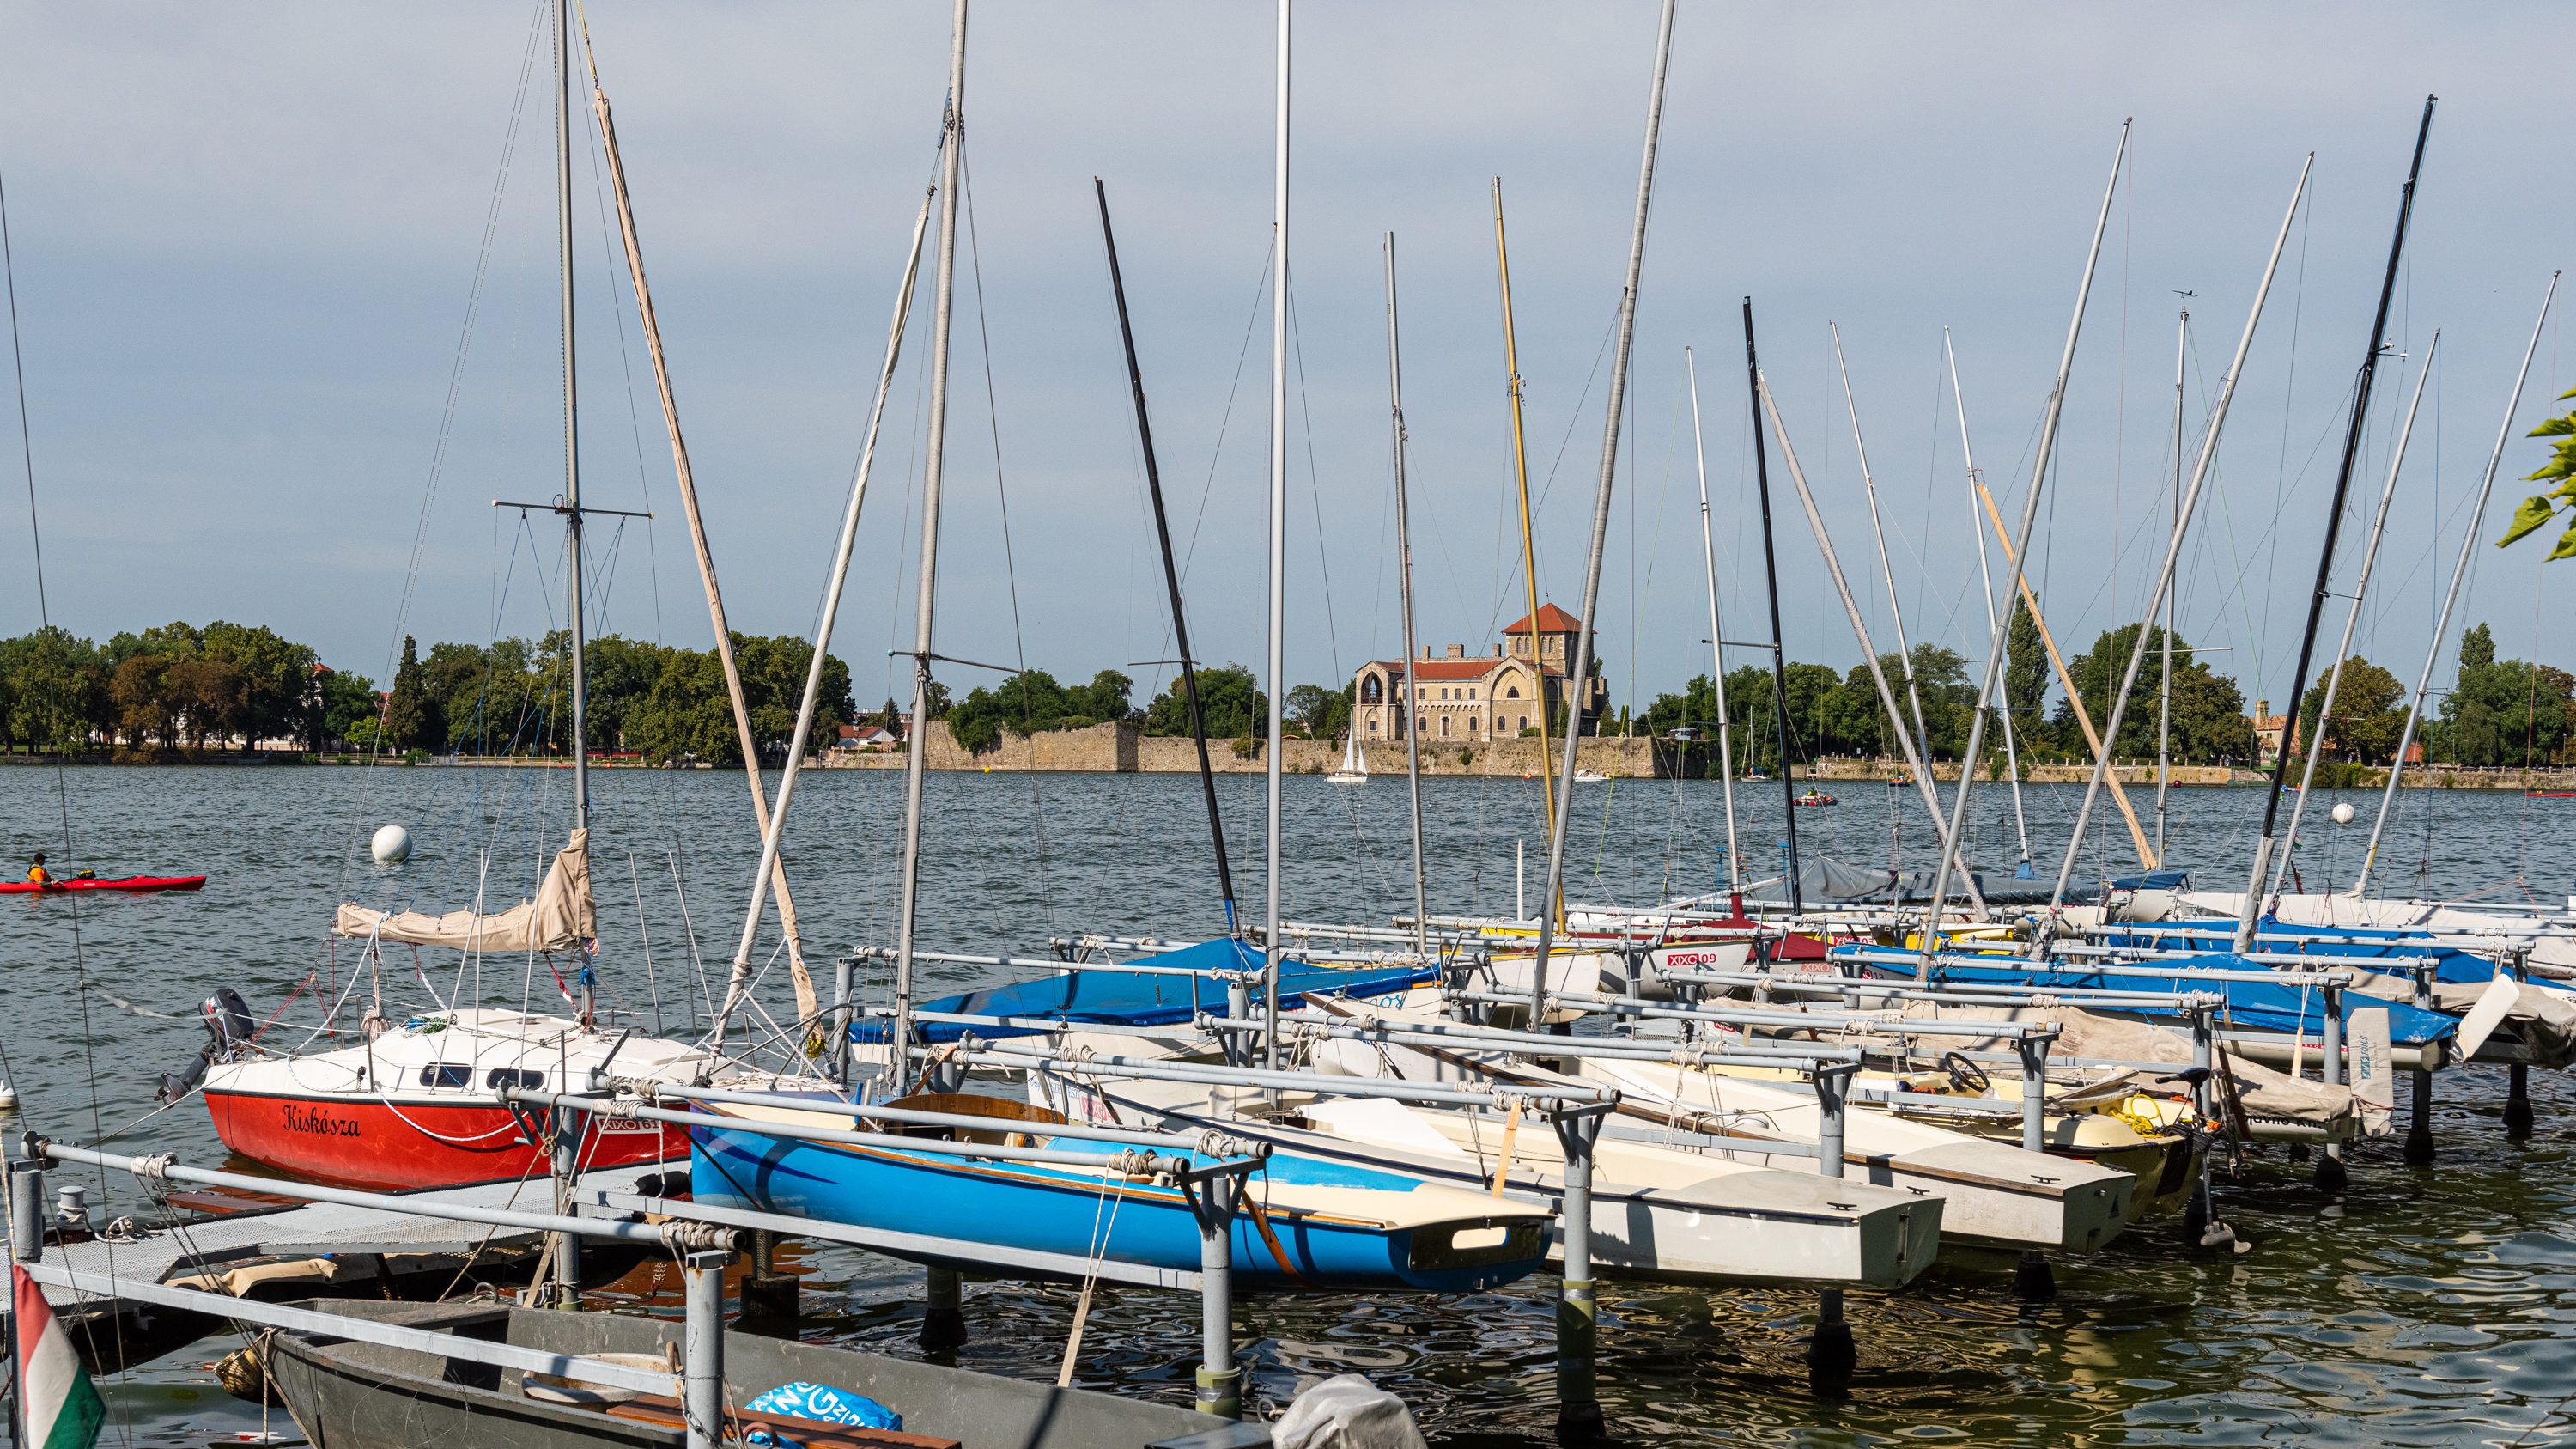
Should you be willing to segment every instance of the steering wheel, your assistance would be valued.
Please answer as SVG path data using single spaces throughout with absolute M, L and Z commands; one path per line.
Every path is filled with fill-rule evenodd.
M 1938 1062 L 1947 1072 L 1953 1085 L 1963 1091 L 1982 1094 L 1991 1088 L 1991 1077 L 1982 1067 L 1957 1050 L 1944 1052 Z

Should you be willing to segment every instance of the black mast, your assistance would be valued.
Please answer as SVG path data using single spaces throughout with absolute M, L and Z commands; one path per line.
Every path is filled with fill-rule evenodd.
M 1785 666 L 1766 457 L 1761 428 L 1760 379 L 1750 296 L 1742 301 L 1749 388 L 1752 404 L 1752 434 L 1763 534 L 1766 580 L 1773 638 L 1771 644 L 1778 743 L 1778 766 L 1783 784 L 1789 895 L 1793 913 L 1803 914 L 1803 899 L 1797 843 L 1795 791 L 1790 764 L 1790 728 L 1785 681 Z
M 2276 759 L 2252 874 L 2240 918 L 2236 946 L 2245 950 L 2259 914 L 2274 847 L 2274 833 L 2299 714 L 2323 609 L 2329 596 L 2330 575 L 2349 486 L 2357 463 L 2376 367 L 2381 355 L 2394 288 L 2397 281 L 2421 165 L 2438 96 L 2427 97 L 2401 199 L 2377 307 L 2359 372 L 2304 633 L 2288 697 L 2291 723 Z M 2310 740 L 2307 747 L 2313 752 L 2318 741 Z
M 1105 185 L 1094 177 L 1109 271 L 1115 298 L 1149 492 L 1151 496 L 1191 732 L 1196 744 L 1203 789 L 1229 936 L 1238 934 L 1237 901 L 1230 871 L 1191 650 L 1149 420 L 1148 409 L 1105 196 Z

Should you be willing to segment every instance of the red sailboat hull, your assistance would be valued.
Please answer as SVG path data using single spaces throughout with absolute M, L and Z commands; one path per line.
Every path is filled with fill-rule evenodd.
M 450 1187 L 545 1176 L 550 1156 L 543 1142 L 529 1143 L 518 1119 L 497 1103 L 387 1101 L 381 1097 L 296 1097 L 208 1090 L 204 1096 L 218 1136 L 235 1153 L 297 1177 L 371 1189 L 399 1190 Z M 688 1161 L 689 1149 L 686 1129 L 664 1124 L 626 1123 L 632 1130 L 602 1130 L 596 1121 L 587 1129 L 579 1158 L 585 1168 Z M 543 1131 L 546 1114 L 531 1117 Z

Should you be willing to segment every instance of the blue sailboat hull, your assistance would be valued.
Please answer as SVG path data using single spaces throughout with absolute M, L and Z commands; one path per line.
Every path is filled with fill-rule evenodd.
M 2172 968 L 2172 975 L 2140 976 L 2125 970 L 2119 976 L 2075 966 L 2038 970 L 1977 966 L 1946 958 L 1934 965 L 1932 982 L 2181 994 L 2201 993 L 2224 997 L 2224 1022 L 2231 1027 L 2283 1033 L 2319 1034 L 2325 1020 L 2319 991 L 2260 981 L 2213 980 L 2194 971 L 2261 969 L 2260 964 L 2224 953 L 2140 964 Z M 2341 994 L 2342 1015 L 2347 1021 L 2356 1011 L 2386 1009 L 2392 1046 L 2418 1046 L 2457 1035 L 2458 1019 L 2445 1014 L 2348 990 Z M 2184 1013 L 2149 1007 L 2121 1007 L 2114 1014 L 2183 1019 Z M 1880 963 L 1862 963 L 1872 974 L 1908 980 L 1912 974 Z
M 692 1185 L 697 1200 L 897 1231 L 1191 1271 L 1200 1267 L 1201 1240 L 1195 1217 L 1177 1187 L 1111 1181 L 1073 1168 L 902 1150 L 896 1137 L 885 1149 L 801 1142 L 720 1127 L 692 1128 Z M 1439 1292 L 1480 1291 L 1524 1276 L 1545 1262 L 1544 1220 L 1499 1204 L 1491 1221 L 1450 1219 L 1416 1228 L 1279 1205 L 1266 1206 L 1261 1220 L 1239 1209 L 1232 1226 L 1230 1264 L 1238 1286 L 1263 1289 L 1412 1289 Z M 1275 1174 L 1321 1185 L 1379 1189 L 1395 1196 L 1418 1184 L 1408 1177 L 1282 1156 L 1248 1179 L 1247 1196 L 1265 1201 Z M 1056 1147 L 1085 1151 L 1094 1145 L 1056 1138 Z

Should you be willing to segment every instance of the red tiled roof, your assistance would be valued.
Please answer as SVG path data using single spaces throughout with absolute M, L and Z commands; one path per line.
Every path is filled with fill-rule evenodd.
M 1578 632 L 1582 626 L 1580 621 L 1552 603 L 1541 604 L 1537 613 L 1538 631 L 1542 633 L 1565 633 Z M 1531 630 L 1530 616 L 1525 616 L 1506 626 L 1502 632 L 1506 636 L 1526 636 Z
M 1506 661 L 1500 656 L 1485 656 L 1480 658 L 1454 659 L 1439 658 L 1413 661 L 1410 669 L 1418 681 L 1454 681 L 1480 679 Z M 1409 671 L 1406 662 L 1398 660 L 1373 661 L 1373 666 L 1385 670 L 1396 676 L 1403 676 Z M 1545 668 L 1545 673 L 1552 678 L 1563 677 L 1562 669 L 1552 665 Z

